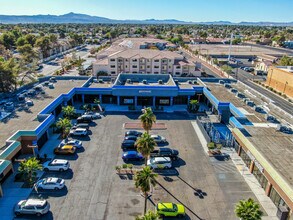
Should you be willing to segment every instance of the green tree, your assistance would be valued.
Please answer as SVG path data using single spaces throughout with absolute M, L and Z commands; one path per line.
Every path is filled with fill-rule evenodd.
M 38 160 L 34 157 L 32 157 L 28 159 L 21 162 L 19 166 L 18 171 L 23 174 L 25 181 L 26 181 L 30 184 L 32 184 L 35 179 L 37 174 L 36 171 L 41 170 L 42 170 L 42 165 L 41 165 L 39 160 Z
M 155 124 L 156 120 L 156 117 L 152 111 L 153 110 L 149 107 L 144 109 L 143 110 L 143 114 L 139 116 L 139 118 L 145 131 L 146 131 L 148 134 L 151 129 L 154 122 Z
M 28 35 L 24 35 L 26 36 L 24 37 L 27 42 L 33 47 L 36 41 L 36 36 L 32 34 L 26 34 Z
M 159 215 L 157 213 L 150 210 L 147 212 L 147 213 L 141 216 L 138 216 L 134 219 L 137 220 L 159 220 Z
M 231 70 L 233 70 L 231 66 L 227 65 L 223 65 L 221 68 L 222 70 L 228 74 L 228 79 L 229 77 L 229 75 L 232 74 L 233 71 Z
M 75 113 L 75 108 L 72 106 L 69 105 L 65 107 L 62 107 L 62 112 L 65 118 L 66 118 L 70 119 Z
M 72 125 L 71 121 L 67 118 L 61 119 L 63 118 L 59 118 L 59 119 L 56 124 L 56 126 L 62 130 L 62 137 L 65 138 L 68 136 L 70 129 L 72 126 Z
M 141 153 L 144 156 L 145 160 L 145 166 L 147 166 L 147 161 L 150 154 L 154 149 L 157 145 L 155 141 L 151 136 L 151 135 L 146 132 L 142 134 L 141 137 L 138 138 L 136 142 L 137 147 L 137 151 Z
M 293 57 L 290 57 L 286 55 L 284 56 L 279 60 L 278 64 L 282 66 L 293 66 Z
M 260 205 L 253 200 L 254 199 L 249 198 L 248 200 L 241 200 L 236 204 L 235 209 L 236 216 L 242 220 L 261 220 L 262 215 L 263 217 L 263 213 L 260 209 Z
M 197 112 L 196 111 L 198 110 L 199 104 L 198 100 L 190 100 L 190 103 L 189 103 L 191 107 L 191 111 Z
M 134 177 L 135 183 L 135 187 L 140 189 L 141 191 L 144 195 L 145 200 L 144 209 L 144 215 L 145 213 L 146 215 L 148 194 L 151 188 L 151 186 L 155 186 L 156 184 L 156 180 L 157 174 L 153 173 L 149 166 L 145 167 L 140 171 L 138 171 L 135 175 L 135 179 Z
M 10 58 L 9 60 L 0 62 L 0 93 L 10 92 L 16 89 L 17 83 L 17 77 L 20 71 L 19 65 L 15 62 L 14 58 Z
M 18 46 L 17 49 L 21 55 L 22 58 L 26 65 L 27 64 L 31 63 L 36 59 L 38 59 L 38 54 L 31 45 L 27 43 L 28 44 L 21 45 L 23 46 Z
M 22 46 L 28 43 L 24 37 L 19 37 L 16 42 L 16 45 L 17 47 Z
M 50 38 L 48 36 L 45 36 L 38 38 L 36 41 L 35 45 L 40 48 L 40 50 L 44 58 L 49 56 L 50 49 L 52 49 L 52 44 L 51 46 Z
M 12 49 L 13 46 L 15 46 L 15 36 L 12 34 L 14 33 L 8 32 L 4 33 L 0 36 L 0 43 L 2 43 L 5 47 L 7 49 Z

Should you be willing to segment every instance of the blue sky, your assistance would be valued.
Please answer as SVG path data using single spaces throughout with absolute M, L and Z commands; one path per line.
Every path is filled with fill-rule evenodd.
M 58 15 L 72 12 L 93 15 L 115 19 L 148 19 L 152 18 L 159 19 L 175 19 L 187 21 L 211 21 L 226 20 L 234 22 L 247 21 L 274 21 L 276 22 L 293 21 L 293 0 L 0 0 L 0 14 L 13 15 L 53 14 Z

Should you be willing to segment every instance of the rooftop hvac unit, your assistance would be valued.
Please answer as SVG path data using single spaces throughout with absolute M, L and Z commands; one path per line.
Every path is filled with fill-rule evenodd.
M 225 82 L 224 87 L 229 89 L 230 87 L 231 89 L 231 84 L 230 83 L 226 83 Z
M 278 124 L 276 130 L 284 133 L 291 134 L 293 133 L 292 128 L 284 125 Z
M 264 110 L 262 106 L 255 106 L 254 109 L 255 111 L 260 113 L 264 112 Z
M 147 80 L 143 80 L 142 82 L 143 84 L 147 84 Z
M 225 81 L 223 80 L 219 80 L 219 84 L 225 84 Z
M 160 84 L 163 84 L 163 81 L 162 80 L 158 80 L 159 85 Z
M 189 82 L 187 83 L 192 84 L 192 81 L 190 80 L 187 81 Z
M 246 97 L 247 98 L 243 98 L 244 103 L 246 103 L 246 105 L 249 100 L 250 102 L 250 99 Z
M 232 88 L 229 90 L 233 93 L 237 93 L 239 91 L 237 89 L 233 88 Z
M 131 83 L 131 79 L 126 79 L 126 83 L 130 84 Z
M 99 83 L 103 83 L 103 79 L 99 79 L 98 81 Z
M 245 98 L 245 95 L 243 93 L 239 92 L 238 91 L 236 96 L 242 99 L 243 98 Z
M 247 101 L 246 104 L 251 107 L 254 107 L 255 105 L 256 104 L 252 101 Z
M 194 83 L 192 84 L 197 84 L 197 81 L 195 80 L 191 81 Z

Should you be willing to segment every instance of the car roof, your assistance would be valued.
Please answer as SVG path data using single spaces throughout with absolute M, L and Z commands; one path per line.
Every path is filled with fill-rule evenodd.
M 139 153 L 136 151 L 127 151 L 125 152 L 127 155 L 134 154 L 132 155 L 137 154 Z
M 28 199 L 25 204 L 26 206 L 30 206 L 30 205 L 34 206 L 38 205 L 39 206 L 43 206 L 46 202 L 46 200 L 36 199 Z
M 157 161 L 161 161 L 170 162 L 171 161 L 170 157 L 155 157 L 154 160 Z
M 168 151 L 168 152 L 173 150 L 169 148 L 159 148 L 161 152 L 164 151 Z
M 163 208 L 172 209 L 173 207 L 173 203 L 158 203 L 157 205 L 158 209 L 165 209 Z
M 153 135 L 155 134 L 151 135 L 152 138 L 157 138 L 161 136 L 157 135 Z
M 71 145 L 64 145 L 60 148 L 65 149 L 70 149 L 74 147 Z
M 55 159 L 50 163 L 55 164 L 61 164 L 69 162 L 66 160 L 59 159 Z
M 86 131 L 86 129 L 84 128 L 78 128 L 74 131 Z
M 133 140 L 124 140 L 123 142 L 125 143 L 126 141 L 126 143 L 131 142 L 136 142 Z
M 54 183 L 58 183 L 57 182 L 59 178 L 53 177 L 50 177 L 43 179 L 47 181 L 46 182 Z

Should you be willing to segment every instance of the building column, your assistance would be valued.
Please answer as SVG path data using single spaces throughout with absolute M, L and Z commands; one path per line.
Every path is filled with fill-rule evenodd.
M 100 104 L 102 104 L 102 94 L 100 94 L 99 97 Z
M 53 114 L 56 118 L 57 115 L 56 114 L 56 109 L 53 110 Z
M 242 146 L 239 146 L 237 154 L 239 155 L 237 156 L 240 156 L 242 148 L 240 147 Z
M 74 98 L 73 97 L 71 98 L 72 106 L 74 106 Z
M 82 94 L 82 102 L 84 105 L 84 94 Z
M 134 99 L 134 106 L 137 107 L 137 96 L 135 96 Z
M 173 97 L 170 97 L 170 106 L 173 106 Z
M 120 105 L 120 96 L 117 96 L 117 105 Z
M 265 190 L 265 194 L 268 196 L 269 196 L 272 186 L 272 185 L 269 181 Z
M 253 161 L 252 160 L 249 168 L 249 172 L 252 173 L 253 173 L 254 165 L 255 167 L 255 162 Z
M 157 97 L 153 96 L 153 107 L 157 106 L 156 105 L 156 98 Z

